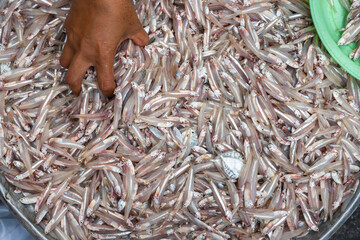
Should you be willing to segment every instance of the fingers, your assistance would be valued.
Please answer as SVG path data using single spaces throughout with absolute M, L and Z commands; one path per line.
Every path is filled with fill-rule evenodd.
M 74 49 L 68 44 L 68 42 L 66 43 L 61 56 L 60 61 L 61 66 L 65 68 L 68 68 L 70 65 L 75 53 Z
M 116 85 L 114 79 L 114 75 L 113 64 L 114 58 L 111 54 L 97 64 L 96 67 L 98 83 L 98 85 L 100 89 L 104 94 L 105 95 L 109 97 L 113 96 L 113 93 L 116 87 Z
M 80 55 L 78 55 L 78 54 L 74 56 L 73 60 L 72 60 L 68 71 L 66 75 L 66 80 L 69 85 L 71 90 L 76 94 L 79 95 L 81 91 L 81 83 L 84 76 L 86 72 L 91 65 L 88 61 Z
M 130 39 L 134 41 L 134 43 L 138 45 L 143 47 L 147 45 L 149 40 L 149 36 L 148 35 L 142 27 L 140 31 L 139 31 L 135 34 L 130 37 Z

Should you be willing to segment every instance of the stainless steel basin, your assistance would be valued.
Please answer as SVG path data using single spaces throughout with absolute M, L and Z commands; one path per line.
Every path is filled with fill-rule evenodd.
M 34 237 L 35 239 L 44 240 L 57 240 L 56 236 L 51 234 L 45 235 L 41 226 L 35 224 L 35 216 L 32 205 L 24 205 L 18 200 L 23 196 L 14 192 L 14 187 L 9 184 L 6 180 L 4 176 L 0 175 L 0 198 L 13 214 Z M 332 234 L 339 229 L 358 207 L 360 203 L 360 188 L 358 188 L 356 192 L 350 201 L 346 205 L 342 206 L 341 211 L 337 211 L 334 215 L 334 218 L 330 221 L 320 224 L 319 228 L 319 232 L 312 232 L 302 239 L 311 240 L 326 240 L 330 238 Z

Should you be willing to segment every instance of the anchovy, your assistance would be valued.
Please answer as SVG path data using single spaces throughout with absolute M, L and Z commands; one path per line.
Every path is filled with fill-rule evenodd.
M 322 228 L 320 223 L 332 218 L 335 212 L 342 209 L 357 189 L 360 155 L 359 83 L 330 59 L 319 41 L 311 21 L 308 0 L 257 1 L 253 0 L 232 1 L 228 0 L 135 1 L 135 9 L 150 39 L 148 46 L 138 47 L 130 39 L 121 43 L 114 59 L 114 80 L 117 86 L 113 99 L 105 98 L 96 84 L 96 69 L 88 69 L 84 77 L 80 96 L 75 96 L 65 83 L 66 71 L 59 66 L 59 57 L 65 43 L 64 21 L 70 8 L 70 0 L 47 1 L 0 0 L 2 18 L 0 29 L 0 159 L 0 171 L 11 185 L 23 194 L 19 202 L 34 206 L 35 223 L 43 227 L 45 234 L 54 234 L 60 239 L 249 239 L 253 238 L 276 239 L 299 238 Z M 358 41 L 360 5 L 357 1 L 341 1 L 349 10 L 349 19 L 340 44 Z M 352 54 L 355 60 L 360 56 L 358 47 Z

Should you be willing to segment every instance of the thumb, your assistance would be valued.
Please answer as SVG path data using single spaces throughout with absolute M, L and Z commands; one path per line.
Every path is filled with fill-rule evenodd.
M 143 47 L 147 45 L 149 41 L 149 37 L 145 30 L 142 27 L 141 30 L 140 30 L 131 36 L 130 37 L 131 40 L 135 42 L 134 43 L 138 45 Z

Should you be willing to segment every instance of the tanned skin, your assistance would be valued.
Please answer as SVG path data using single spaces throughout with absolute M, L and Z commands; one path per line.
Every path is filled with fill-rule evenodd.
M 68 69 L 66 80 L 73 92 L 78 95 L 81 91 L 81 82 L 88 68 L 92 66 L 96 68 L 99 87 L 106 96 L 112 96 L 116 85 L 114 81 L 113 63 L 117 48 L 124 40 L 129 39 L 133 40 L 135 44 L 142 46 L 147 44 L 149 39 L 140 22 L 133 6 L 131 0 L 73 0 L 72 6 L 65 23 L 65 26 L 68 37 L 60 61 L 61 65 Z

